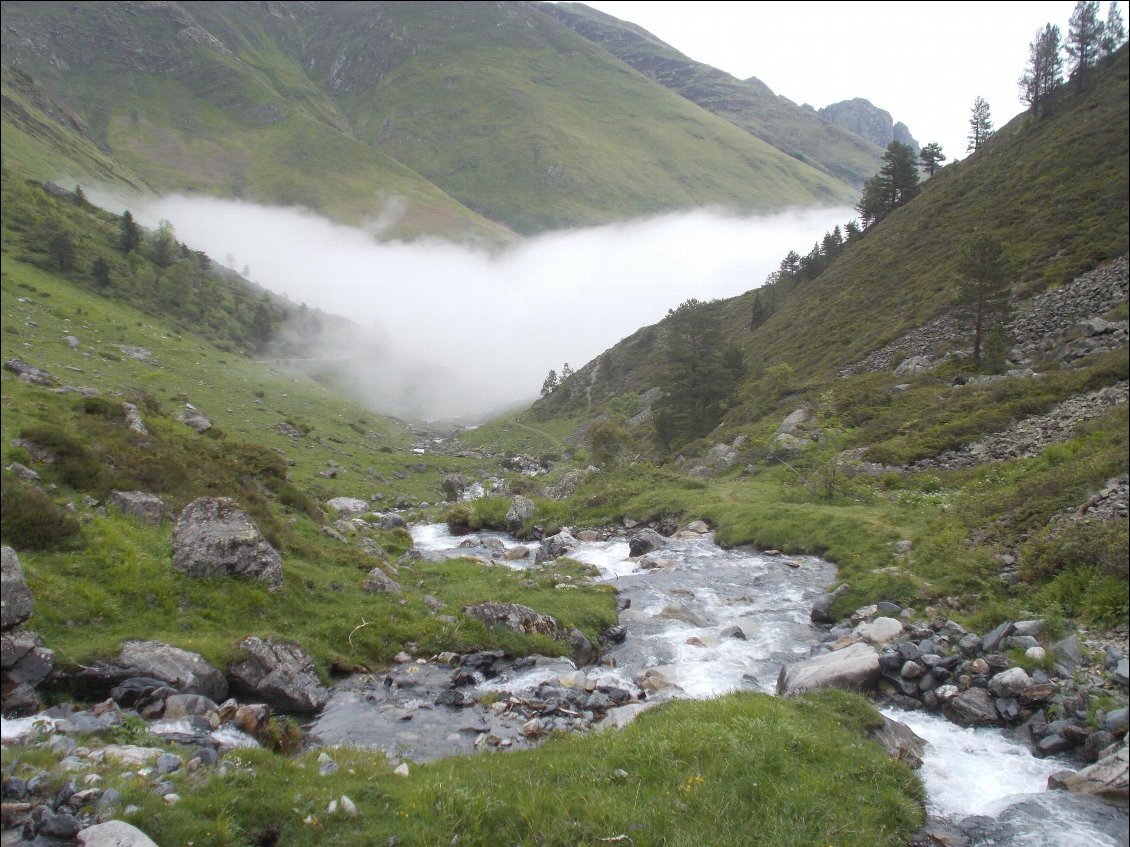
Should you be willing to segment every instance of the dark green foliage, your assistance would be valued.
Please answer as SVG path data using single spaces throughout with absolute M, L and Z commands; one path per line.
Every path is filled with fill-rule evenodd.
M 927 177 L 932 177 L 942 162 L 946 161 L 946 156 L 943 152 L 941 145 L 936 142 L 931 142 L 920 149 L 919 158 L 927 172 Z
M 974 152 L 980 149 L 992 135 L 993 126 L 989 103 L 979 96 L 975 100 L 970 112 L 967 152 Z
M 964 279 L 964 300 L 973 308 L 973 362 L 975 367 L 980 368 L 982 361 L 982 341 L 991 330 L 1003 333 L 1003 326 L 1007 320 L 1009 290 L 1002 244 L 990 236 L 982 234 L 973 238 L 965 247 L 958 268 Z
M 1097 63 L 1102 47 L 1104 25 L 1099 16 L 1099 0 L 1079 0 L 1076 5 L 1069 20 L 1068 36 L 1064 47 L 1072 63 L 1071 75 L 1082 87 L 1089 72 Z
M 1028 105 L 1033 113 L 1039 116 L 1044 114 L 1047 103 L 1052 93 L 1062 82 L 1062 59 L 1060 53 L 1060 30 L 1049 22 L 1030 44 L 1030 53 L 1028 65 L 1019 82 L 1021 89 L 1021 101 Z
M 120 221 L 120 232 L 118 242 L 119 249 L 124 253 L 129 253 L 137 248 L 141 242 L 141 230 L 129 210 L 125 210 L 122 215 Z
M 615 463 L 631 441 L 631 434 L 625 429 L 612 421 L 604 420 L 597 422 L 590 426 L 586 436 L 592 459 L 595 463 L 603 467 Z
M 1127 579 L 1130 559 L 1127 524 L 1125 519 L 1097 522 L 1074 523 L 1064 528 L 1046 528 L 1025 546 L 1020 560 L 1021 576 L 1029 582 L 1039 581 L 1072 569 L 1097 568 L 1102 575 Z
M 741 378 L 744 366 L 740 351 L 732 352 L 732 345 L 723 340 L 718 311 L 714 306 L 692 299 L 669 311 L 667 318 L 667 341 L 664 358 L 666 367 L 661 382 L 662 395 L 655 405 L 656 430 L 658 438 L 665 449 L 706 434 L 718 424 L 724 410 L 724 404 Z
M 2 494 L 0 498 L 0 539 L 18 550 L 49 550 L 64 549 L 73 545 L 80 535 L 80 526 L 76 518 L 57 506 L 48 496 L 37 488 L 21 481 L 5 476 L 2 481 Z
M 106 289 L 111 285 L 112 277 L 109 264 L 104 256 L 98 256 L 91 265 L 91 274 L 96 286 L 100 289 Z
M 908 146 L 893 140 L 883 155 L 884 167 L 865 184 L 862 196 L 856 208 L 865 227 L 872 226 L 897 208 L 907 203 L 919 193 L 919 177 L 917 163 L 912 149 Z

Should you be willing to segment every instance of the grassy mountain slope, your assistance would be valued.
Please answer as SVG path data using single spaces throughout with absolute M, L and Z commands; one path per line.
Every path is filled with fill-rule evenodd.
M 861 186 L 879 167 L 882 150 L 858 136 L 824 120 L 814 113 L 774 93 L 758 79 L 740 80 L 707 65 L 690 59 L 643 29 L 579 3 L 541 3 L 539 8 L 605 49 L 637 70 L 698 105 L 721 116 L 789 154 L 855 186 Z
M 497 240 L 507 235 L 475 211 L 523 233 L 714 203 L 757 211 L 843 201 L 852 193 L 841 181 L 788 155 L 652 82 L 532 6 L 430 3 L 221 4 L 185 2 L 165 5 L 5 3 L 4 64 L 28 73 L 38 86 L 80 118 L 89 139 L 159 191 L 185 190 L 311 207 L 348 221 L 377 220 L 394 197 L 405 207 L 392 236 L 449 231 Z
M 1093 86 L 1081 93 L 1068 86 L 1061 89 L 1053 114 L 1037 122 L 1025 113 L 1000 130 L 981 151 L 939 172 L 924 185 L 920 194 L 849 245 L 828 270 L 812 281 L 773 295 L 782 299 L 776 312 L 754 330 L 749 328 L 754 292 L 706 306 L 722 325 L 727 337 L 743 348 L 750 371 L 759 375 L 772 365 L 788 365 L 797 384 L 824 379 L 908 331 L 951 311 L 961 298 L 958 265 L 963 243 L 975 234 L 988 233 L 1004 243 L 1014 298 L 1040 293 L 1127 251 L 1130 225 L 1130 146 L 1128 139 L 1130 59 L 1124 49 Z M 578 372 L 578 383 L 543 405 L 550 415 L 580 415 L 593 398 L 605 402 L 626 392 L 638 393 L 658 383 L 666 323 L 638 330 Z
M 743 352 L 745 374 L 718 412 L 714 431 L 673 437 L 670 452 L 659 447 L 651 389 L 664 384 L 676 390 L 672 319 L 642 328 L 589 363 L 524 414 L 463 437 L 473 445 L 527 444 L 534 450 L 569 444 L 583 463 L 601 453 L 605 473 L 590 475 L 568 504 L 542 503 L 543 522 L 709 519 L 726 542 L 825 553 L 855 589 L 841 608 L 882 599 L 921 604 L 953 598 L 975 628 L 1012 616 L 1086 617 L 1110 625 L 1126 620 L 1126 517 L 1072 526 L 1084 503 L 1127 469 L 1127 404 L 1108 407 L 1035 455 L 963 468 L 907 466 L 989 436 L 1086 393 L 1123 384 L 1129 375 L 1125 345 L 1075 361 L 1048 356 L 1030 363 L 1040 378 L 1003 377 L 954 388 L 955 377 L 975 377 L 973 365 L 956 358 L 920 375 L 865 372 L 841 379 L 838 372 L 905 332 L 954 311 L 959 296 L 958 262 L 964 240 L 983 231 L 1002 241 L 1016 305 L 1128 251 L 1128 55 L 1125 47 L 1085 90 L 1061 87 L 1051 115 L 1039 121 L 1023 115 L 1000 131 L 983 150 L 929 180 L 920 195 L 849 244 L 815 280 L 760 291 L 775 312 L 751 329 L 755 293 L 700 305 L 698 314 Z M 794 452 L 775 439 L 783 418 L 800 408 L 810 415 Z M 1019 566 L 1020 584 L 1001 580 L 1005 560 Z M 871 475 L 849 473 L 860 460 L 878 463 Z M 1125 321 L 1125 302 L 1099 317 Z M 913 557 L 896 554 L 899 539 L 913 541 Z M 970 335 L 949 341 L 954 350 L 970 347 Z M 729 452 L 734 456 L 726 465 L 711 465 Z

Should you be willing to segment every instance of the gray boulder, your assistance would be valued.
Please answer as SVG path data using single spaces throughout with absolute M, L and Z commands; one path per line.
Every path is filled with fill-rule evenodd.
M 777 681 L 777 694 L 783 696 L 794 695 L 830 687 L 861 691 L 868 690 L 874 686 L 880 674 L 879 654 L 873 647 L 860 643 L 855 643 L 840 650 L 814 657 L 782 668 Z
M 262 639 L 256 636 L 249 636 L 241 641 L 237 647 L 246 655 L 228 669 L 232 684 L 277 709 L 289 712 L 305 713 L 316 712 L 324 706 L 329 698 L 329 693 L 318 680 L 311 657 L 296 645 Z
M 517 532 L 536 512 L 536 505 L 527 497 L 517 494 L 513 499 L 505 518 L 507 526 L 510 532 Z
M 126 491 L 112 490 L 107 499 L 107 504 L 116 508 L 123 514 L 150 524 L 159 524 L 164 514 L 165 503 L 159 498 L 152 494 L 141 491 Z
M 810 620 L 815 623 L 834 623 L 835 619 L 830 614 L 831 607 L 839 597 L 851 591 L 851 586 L 845 583 L 836 588 L 833 592 L 822 594 L 815 600 L 810 611 Z
M 216 702 L 222 702 L 227 694 L 227 684 L 221 672 L 212 666 L 199 655 L 155 640 L 145 641 L 135 640 L 123 643 L 121 653 L 117 660 L 119 666 L 129 671 L 131 676 L 149 677 L 166 683 L 181 693 L 202 695 Z
M 200 411 L 190 404 L 186 404 L 184 409 L 180 412 L 179 417 L 182 423 L 188 426 L 197 432 L 203 434 L 212 428 L 212 422 Z
M 653 529 L 645 528 L 636 533 L 629 541 L 629 554 L 633 559 L 665 546 L 666 542 L 663 536 Z
M 543 540 L 542 544 L 535 558 L 538 563 L 558 558 L 577 546 L 577 539 L 566 529 L 562 529 L 560 532 Z
M 1021 667 L 1014 667 L 993 676 L 989 683 L 989 691 L 997 697 L 1017 697 L 1027 689 L 1032 682 L 1027 673 Z
M 327 503 L 328 508 L 332 510 L 341 518 L 350 518 L 369 512 L 369 505 L 367 501 L 358 498 L 344 497 L 339 497 L 329 500 Z
M 85 847 L 157 847 L 156 843 L 140 830 L 124 821 L 112 820 L 107 822 L 88 827 L 78 832 L 76 836 L 79 844 Z
M 897 620 L 887 617 L 877 617 L 873 621 L 860 623 L 855 628 L 852 634 L 872 644 L 881 646 L 894 640 L 903 633 L 903 624 Z
M 16 553 L 13 548 L 6 546 L 0 548 L 0 630 L 6 631 L 30 618 L 33 611 L 32 595 L 26 583 L 23 572 Z
M 585 477 L 581 471 L 575 469 L 567 472 L 558 482 L 551 485 L 546 488 L 546 494 L 550 499 L 561 500 L 566 499 L 572 496 L 583 481 Z
M 388 575 L 378 566 L 370 570 L 362 584 L 363 591 L 370 592 L 399 593 L 401 589 L 400 585 Z
M 777 433 L 793 435 L 808 419 L 808 410 L 802 407 L 795 410 L 786 417 L 777 428 Z
M 1125 805 L 1130 797 L 1130 777 L 1128 777 L 1128 765 L 1130 765 L 1130 752 L 1125 738 L 1120 747 L 1112 754 L 1074 774 L 1064 775 L 1060 778 L 1061 784 L 1070 792 L 1095 795 Z
M 893 758 L 905 762 L 914 769 L 920 768 L 925 750 L 926 741 L 915 733 L 910 727 L 903 723 L 881 715 L 883 723 L 871 731 L 870 736 L 882 745 Z
M 192 578 L 233 575 L 257 578 L 274 590 L 282 584 L 282 564 L 280 556 L 266 540 L 247 514 L 231 498 L 215 498 L 200 498 L 187 505 L 177 520 L 173 533 L 174 565 L 179 571 Z
M 974 687 L 962 692 L 947 702 L 942 709 L 945 717 L 952 722 L 967 727 L 998 725 L 1000 721 L 993 697 L 987 689 Z

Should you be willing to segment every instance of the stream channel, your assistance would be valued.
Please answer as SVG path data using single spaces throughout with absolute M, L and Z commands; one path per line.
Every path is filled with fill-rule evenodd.
M 807 657 L 824 634 L 808 621 L 812 602 L 835 579 L 835 566 L 815 557 L 765 555 L 748 548 L 725 549 L 715 544 L 711 534 L 683 533 L 642 558 L 630 558 L 627 539 L 581 542 L 566 555 L 598 568 L 598 580 L 616 586 L 623 608 L 619 621 L 628 630 L 624 641 L 605 651 L 600 665 L 577 670 L 569 660 L 539 658 L 528 666 L 510 664 L 489 679 L 477 674 L 459 709 L 436 704 L 437 696 L 452 686 L 450 668 L 432 663 L 405 663 L 386 675 L 360 675 L 340 683 L 311 731 L 324 743 L 375 747 L 398 759 L 422 761 L 484 749 L 516 749 L 533 746 L 552 728 L 580 728 L 584 721 L 562 717 L 541 720 L 544 732 L 524 733 L 523 717 L 476 702 L 494 693 L 537 700 L 551 691 L 582 686 L 594 692 L 647 692 L 645 701 L 615 705 L 615 696 L 601 725 L 622 725 L 647 707 L 674 697 L 707 698 L 742 689 L 773 693 L 781 666 Z M 1026 747 L 996 730 L 966 730 L 937 715 L 886 709 L 887 716 L 904 722 L 928 742 L 921 773 L 927 788 L 929 814 L 954 821 L 984 815 L 973 844 L 1121 847 L 1128 845 L 1126 812 L 1090 798 L 1045 791 L 1049 774 L 1077 767 L 1063 761 L 1033 758 Z M 489 544 L 516 547 L 520 542 L 502 533 L 479 532 L 477 546 L 460 547 L 468 538 L 452 535 L 443 523 L 412 526 L 416 549 L 426 556 L 492 555 Z M 537 543 L 526 559 L 499 560 L 497 566 L 532 567 Z

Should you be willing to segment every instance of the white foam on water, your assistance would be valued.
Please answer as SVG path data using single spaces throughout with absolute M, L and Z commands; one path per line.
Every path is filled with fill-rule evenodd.
M 28 717 L 7 719 L 8 718 L 0 718 L 0 741 L 11 743 L 22 743 L 42 733 L 49 733 L 55 725 L 55 720 L 42 714 Z
M 1002 801 L 1015 795 L 1045 792 L 1049 775 L 1065 768 L 1064 763 L 1055 759 L 1040 759 L 1033 756 L 1025 745 L 1008 739 L 999 730 L 962 728 L 939 715 L 886 709 L 884 714 L 905 724 L 929 743 L 920 773 L 926 785 L 928 798 L 927 808 L 933 814 L 956 817 L 993 814 Z

